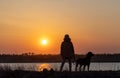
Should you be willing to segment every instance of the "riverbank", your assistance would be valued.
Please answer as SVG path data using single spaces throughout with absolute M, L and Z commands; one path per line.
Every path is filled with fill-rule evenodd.
M 61 62 L 62 61 L 61 56 L 62 55 L 49 55 L 51 54 L 45 55 L 40 55 L 42 54 L 34 55 L 25 54 L 17 55 L 13 54 L 13 55 L 2 54 L 1 56 L 0 54 L 0 63 L 37 63 L 48 62 L 46 63 L 50 62 L 54 63 L 57 62 Z M 94 58 L 93 56 L 91 60 L 93 62 L 120 62 L 119 58 L 120 60 L 120 54 L 95 54 Z M 85 57 L 85 55 L 79 55 L 77 54 L 75 55 L 76 59 L 80 57 L 81 58 Z
M 47 71 L 49 70 L 43 70 L 42 72 L 34 71 L 29 71 L 17 70 L 11 71 L 12 70 L 3 71 L 5 70 L 2 71 L 1 69 L 0 74 L 0 78 L 120 78 L 120 71 L 91 71 L 87 72 L 89 71 L 79 72 L 67 72 L 69 71 L 58 72 L 53 70 Z

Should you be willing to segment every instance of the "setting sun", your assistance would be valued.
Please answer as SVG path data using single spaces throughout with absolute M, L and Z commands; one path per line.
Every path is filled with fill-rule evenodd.
M 47 44 L 47 40 L 45 39 L 44 38 L 41 42 L 42 45 L 46 45 Z

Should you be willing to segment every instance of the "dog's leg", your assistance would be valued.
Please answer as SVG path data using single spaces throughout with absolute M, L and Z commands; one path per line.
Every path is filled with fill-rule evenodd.
M 91 65 L 87 65 L 87 69 L 89 72 L 89 66 Z
M 77 71 L 78 63 L 76 61 L 75 71 Z
M 83 66 L 83 71 L 85 71 L 85 69 L 86 65 Z
M 80 64 L 79 71 L 81 71 L 82 64 L 81 66 Z

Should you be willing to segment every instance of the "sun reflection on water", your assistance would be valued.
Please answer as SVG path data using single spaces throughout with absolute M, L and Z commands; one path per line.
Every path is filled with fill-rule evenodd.
M 43 71 L 43 69 L 45 69 L 49 70 L 53 67 L 52 66 L 46 63 L 38 65 L 38 71 Z

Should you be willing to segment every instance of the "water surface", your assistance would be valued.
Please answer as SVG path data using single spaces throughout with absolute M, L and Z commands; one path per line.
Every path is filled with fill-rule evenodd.
M 11 68 L 13 70 L 19 69 L 24 70 L 28 70 L 35 71 L 33 70 L 37 71 L 41 71 L 45 68 L 49 70 L 51 69 L 49 68 L 52 68 L 57 71 L 59 71 L 61 63 L 0 63 L 0 67 L 7 68 L 7 69 Z M 120 63 L 118 62 L 119 63 L 114 63 L 110 62 L 112 63 L 91 63 L 90 68 L 91 71 L 104 71 L 108 70 L 115 71 L 120 70 Z M 67 64 L 66 62 L 63 68 L 63 70 L 69 70 L 68 62 Z M 72 71 L 76 70 L 75 69 L 75 65 L 76 64 L 72 63 Z

